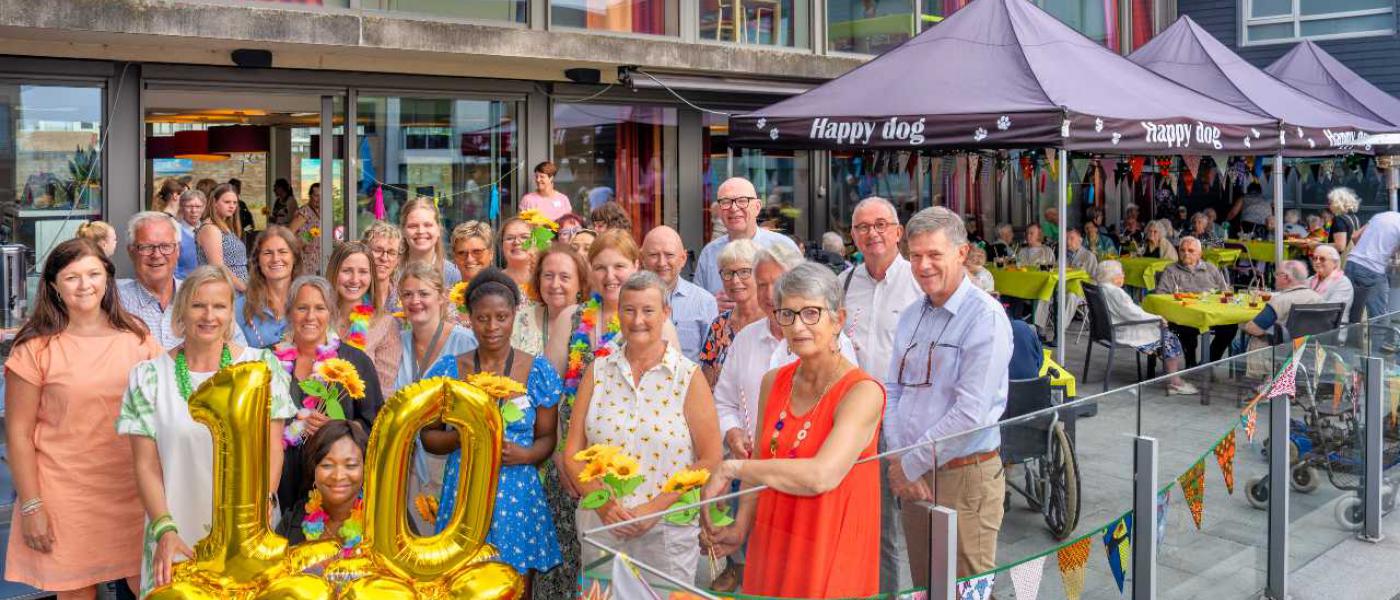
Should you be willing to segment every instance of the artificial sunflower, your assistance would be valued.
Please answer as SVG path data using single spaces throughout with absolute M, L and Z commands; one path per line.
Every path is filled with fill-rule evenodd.
M 607 473 L 608 465 L 601 461 L 595 461 L 587 464 L 578 476 L 579 482 L 587 482 L 595 480 L 601 477 Z
M 640 465 L 637 459 L 620 452 L 610 457 L 606 466 L 607 472 L 620 479 L 625 480 L 639 475 L 640 470 Z
M 449 295 L 449 299 L 454 306 L 458 307 L 459 311 L 466 311 L 466 291 L 469 283 L 464 281 L 454 285 Z
M 573 455 L 574 460 L 581 462 L 599 462 L 606 463 L 612 456 L 621 452 L 620 447 L 601 444 L 595 444 Z
M 708 481 L 709 473 L 706 469 L 698 469 L 694 470 L 684 469 L 671 475 L 663 486 L 663 492 L 671 492 L 682 494 L 702 486 Z
M 495 399 L 511 398 L 525 393 L 525 387 L 518 382 L 511 378 L 486 372 L 480 372 L 467 376 L 466 382 L 479 388 Z
M 358 399 L 363 398 L 365 393 L 365 385 L 354 366 L 345 359 L 337 358 L 330 358 L 318 364 L 316 370 L 316 374 L 327 382 L 340 384 L 351 398 Z

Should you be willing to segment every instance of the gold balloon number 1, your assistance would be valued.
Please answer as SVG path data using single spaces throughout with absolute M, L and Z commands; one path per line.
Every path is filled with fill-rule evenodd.
M 303 573 L 308 566 L 332 559 L 339 550 L 334 541 L 311 542 L 293 547 L 270 529 L 267 515 L 270 375 L 266 363 L 250 362 L 229 366 L 205 382 L 188 400 L 192 417 L 210 429 L 214 443 L 214 508 L 210 534 L 196 544 L 194 559 L 176 566 L 173 583 L 154 591 L 147 597 L 154 600 L 238 599 L 243 600 L 409 600 L 513 600 L 523 593 L 523 579 L 509 566 L 495 561 L 497 551 L 485 542 L 494 506 L 503 425 L 495 400 L 477 387 L 447 378 L 430 379 L 399 390 L 379 412 L 368 445 L 364 496 L 367 509 L 362 556 L 332 560 L 325 568 L 325 578 Z M 445 530 L 427 537 L 415 535 L 409 527 L 406 494 L 417 431 L 438 420 L 456 427 L 463 450 L 459 481 L 459 501 Z

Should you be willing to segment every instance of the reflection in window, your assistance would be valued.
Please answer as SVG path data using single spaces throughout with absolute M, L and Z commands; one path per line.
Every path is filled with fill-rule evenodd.
M 493 195 L 499 199 L 501 207 L 508 207 L 523 174 L 515 170 L 515 104 L 502 101 L 360 96 L 358 107 L 360 130 L 357 150 L 361 168 L 357 183 L 358 229 L 362 232 L 380 213 L 385 221 L 398 222 L 401 205 L 418 196 L 437 198 L 444 222 L 444 232 L 467 220 L 488 219 Z
M 1290 41 L 1300 39 L 1328 39 L 1388 35 L 1395 32 L 1394 2 L 1390 0 L 1247 0 L 1246 5 L 1246 35 L 1249 42 Z
M 1116 52 L 1120 49 L 1121 28 L 1120 23 L 1121 12 L 1130 8 L 1132 24 L 1129 52 L 1146 43 L 1152 36 L 1153 0 L 1031 0 L 1034 4 L 1096 42 Z M 970 0 L 924 0 L 920 31 L 928 29 L 966 5 Z
M 661 35 L 677 35 L 677 27 L 674 21 L 674 0 L 551 0 L 551 19 L 553 25 L 616 32 Z
M 611 200 L 618 201 L 632 221 L 634 235 L 639 239 L 650 229 L 661 224 L 664 204 L 678 196 L 673 176 L 677 163 L 677 111 L 673 108 L 644 105 L 559 104 L 555 105 L 553 116 L 553 154 L 559 170 L 555 178 L 556 189 L 572 198 L 574 213 L 585 214 Z
M 808 3 L 803 0 L 699 0 L 700 18 L 700 37 L 705 40 L 788 47 L 806 47 L 808 43 L 806 26 Z
M 763 211 L 760 217 L 762 226 L 787 234 L 797 234 L 797 223 L 802 221 L 802 208 L 808 206 L 811 198 L 809 160 L 809 151 L 768 150 L 730 147 L 728 143 L 728 121 L 726 117 L 705 113 L 703 131 L 705 152 L 702 167 L 705 213 L 704 240 L 709 240 L 725 232 L 718 215 L 711 212 L 712 201 L 717 197 L 718 186 L 730 177 L 743 177 L 754 183 L 757 193 L 763 200 Z M 816 237 L 818 232 L 808 232 L 808 237 Z
M 916 29 L 913 0 L 827 0 L 828 45 L 834 51 L 877 54 L 892 48 L 911 38 Z
M 97 150 L 102 124 L 102 88 L 94 87 L 6 84 L 0 84 L 0 238 L 6 242 L 23 244 L 34 252 L 34 266 L 38 268 L 54 245 L 73 236 L 78 226 L 88 220 L 101 219 L 103 206 L 101 157 Z
M 525 23 L 527 18 L 527 4 L 525 0 L 474 0 L 466 2 L 459 0 L 361 0 L 360 4 L 362 8 L 475 20 Z

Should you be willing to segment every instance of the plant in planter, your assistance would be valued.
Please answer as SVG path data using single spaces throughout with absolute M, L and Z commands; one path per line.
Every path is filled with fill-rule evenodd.
M 97 194 L 101 186 L 101 174 L 100 155 L 93 145 L 85 149 L 80 146 L 76 148 L 74 153 L 68 162 L 68 169 L 70 178 L 69 187 L 69 195 L 73 202 L 75 208 L 92 206 L 97 198 Z

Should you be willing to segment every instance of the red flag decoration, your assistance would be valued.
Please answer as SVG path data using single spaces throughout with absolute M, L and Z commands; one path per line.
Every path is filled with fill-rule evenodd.
M 1234 483 L 1234 477 L 1233 468 L 1236 451 L 1235 430 L 1233 429 L 1216 445 L 1213 451 L 1222 474 L 1228 493 L 1233 495 Z
M 1146 158 L 1142 156 L 1132 156 L 1129 161 L 1133 183 L 1137 182 L 1141 175 L 1145 166 Z
M 1091 548 L 1091 541 L 1090 537 L 1084 537 L 1070 545 L 1060 548 L 1057 553 L 1058 568 L 1061 574 L 1067 600 L 1079 600 L 1083 590 L 1088 558 Z
M 1199 531 L 1203 517 L 1204 486 L 1205 484 L 1204 477 L 1205 467 L 1203 459 L 1196 463 L 1178 478 L 1178 483 L 1181 488 L 1183 497 L 1186 502 L 1196 526 Z
M 1030 182 L 1033 178 L 1034 166 L 1033 162 L 1028 154 L 1023 154 L 1020 159 L 1020 165 L 1023 178 Z

